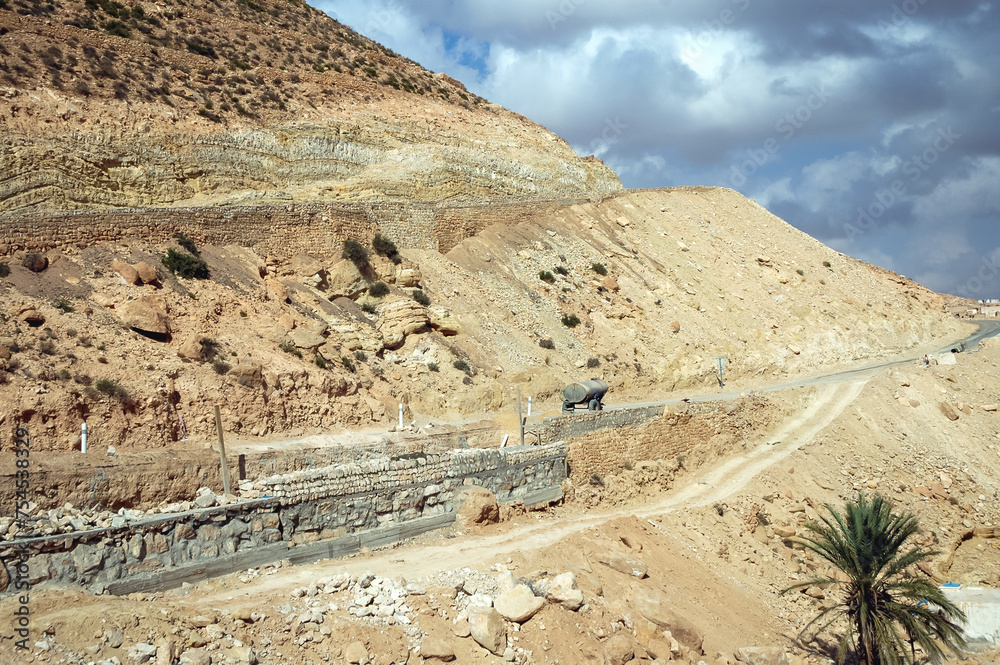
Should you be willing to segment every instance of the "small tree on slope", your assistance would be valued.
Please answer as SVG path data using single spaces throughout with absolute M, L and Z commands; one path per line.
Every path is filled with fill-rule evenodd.
M 944 657 L 944 648 L 956 651 L 965 646 L 961 624 L 965 618 L 963 613 L 947 599 L 939 588 L 923 577 L 910 577 L 906 570 L 938 553 L 915 546 L 906 548 L 906 541 L 918 530 L 917 519 L 910 513 L 892 513 L 893 503 L 878 495 L 868 498 L 863 492 L 856 500 L 846 502 L 843 514 L 827 504 L 829 515 L 805 526 L 812 534 L 795 540 L 844 573 L 838 577 L 819 577 L 788 587 L 782 593 L 818 584 L 839 595 L 837 604 L 821 612 L 802 630 L 816 634 L 833 626 L 843 631 L 839 640 L 838 661 L 843 664 L 849 648 L 855 652 L 861 665 L 911 665 L 923 660 L 938 664 Z M 917 646 L 923 653 L 918 660 Z

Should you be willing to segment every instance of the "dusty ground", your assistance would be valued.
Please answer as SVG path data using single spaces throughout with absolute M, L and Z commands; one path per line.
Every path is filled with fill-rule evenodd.
M 579 487 L 567 504 L 536 512 L 508 511 L 502 524 L 480 527 L 462 526 L 392 548 L 309 566 L 248 571 L 177 591 L 116 599 L 54 590 L 31 594 L 35 637 L 51 650 L 24 657 L 12 651 L 10 639 L 0 643 L 8 662 L 83 662 L 120 655 L 124 662 L 128 648 L 141 640 L 163 645 L 168 639 L 189 650 L 204 644 L 224 662 L 242 662 L 249 645 L 262 663 L 343 663 L 351 643 L 361 641 L 374 663 L 422 662 L 409 648 L 443 639 L 462 662 L 504 662 L 461 635 L 463 605 L 474 592 L 493 592 L 503 571 L 534 581 L 572 571 L 588 607 L 575 612 L 551 603 L 510 634 L 518 662 L 602 662 L 613 636 L 627 636 L 639 662 L 648 662 L 662 645 L 639 609 L 650 597 L 691 622 L 704 637 L 704 656 L 694 656 L 682 645 L 672 658 L 732 662 L 735 649 L 748 646 L 779 647 L 809 662 L 825 660 L 822 643 L 795 644 L 798 631 L 826 599 L 801 593 L 779 596 L 780 589 L 824 568 L 784 538 L 818 515 L 826 501 L 836 505 L 860 490 L 883 493 L 920 518 L 919 542 L 943 552 L 923 574 L 973 585 L 1000 586 L 1000 549 L 996 538 L 962 538 L 974 529 L 986 530 L 1000 524 L 1000 415 L 991 409 L 1000 396 L 996 367 L 1000 359 L 1000 343 L 990 340 L 976 353 L 959 355 L 957 366 L 906 365 L 789 393 L 805 406 L 761 439 L 747 442 L 744 453 L 688 471 L 667 488 L 649 487 L 632 475 L 606 487 L 641 486 L 631 498 L 618 490 Z M 350 615 L 352 594 L 346 591 L 324 592 L 325 581 L 340 575 L 363 576 L 367 571 L 411 589 L 406 599 L 412 624 L 386 626 Z M 642 561 L 649 576 L 640 580 L 602 563 L 616 557 Z M 324 623 L 310 625 L 301 616 L 321 606 Z M 112 649 L 104 632 L 122 630 L 123 645 Z M 0 608 L 0 621 L 11 621 L 14 605 L 9 599 Z M 988 652 L 968 656 L 978 662 L 996 661 Z M 941 403 L 951 405 L 959 418 L 951 421 Z

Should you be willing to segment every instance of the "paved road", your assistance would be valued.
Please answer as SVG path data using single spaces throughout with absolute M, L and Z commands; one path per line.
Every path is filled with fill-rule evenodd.
M 798 379 L 768 386 L 747 390 L 715 393 L 684 398 L 624 404 L 608 405 L 604 410 L 624 409 L 648 406 L 661 406 L 679 403 L 683 401 L 694 402 L 705 402 L 731 400 L 749 392 L 764 393 L 799 387 L 814 386 L 833 383 L 839 383 L 851 378 L 866 378 L 877 372 L 886 368 L 919 361 L 922 356 L 913 356 L 906 358 L 883 362 L 833 373 Z M 940 348 L 936 353 L 946 353 L 959 348 L 963 342 L 967 350 L 973 350 L 983 339 L 1000 335 L 1000 321 L 973 321 L 980 327 L 977 333 Z

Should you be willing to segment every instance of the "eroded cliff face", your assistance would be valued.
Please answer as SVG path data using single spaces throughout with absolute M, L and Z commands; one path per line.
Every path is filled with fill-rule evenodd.
M 291 9 L 279 1 L 272 9 L 290 18 L 270 36 L 259 26 L 259 13 L 235 3 L 218 11 L 228 15 L 220 29 L 213 13 L 191 5 L 183 9 L 132 3 L 128 16 L 156 17 L 156 25 L 130 18 L 137 26 L 128 38 L 0 9 L 0 130 L 0 213 L 27 210 L 70 210 L 79 208 L 235 204 L 281 201 L 438 200 L 517 196 L 598 196 L 623 189 L 617 175 L 598 161 L 580 159 L 565 141 L 525 118 L 468 93 L 460 83 L 442 74 L 432 74 L 304 5 Z M 100 24 L 102 10 L 56 3 L 56 12 L 70 22 Z M 151 29 L 143 42 L 139 28 Z M 216 28 L 196 27 L 199 19 Z

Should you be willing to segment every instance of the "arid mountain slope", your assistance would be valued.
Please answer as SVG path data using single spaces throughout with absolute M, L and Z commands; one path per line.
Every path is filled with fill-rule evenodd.
M 570 206 L 515 225 L 495 224 L 445 254 L 403 247 L 397 264 L 375 253 L 360 271 L 334 244 L 288 258 L 259 255 L 237 246 L 199 248 L 210 278 L 179 279 L 160 263 L 167 246 L 141 239 L 49 252 L 47 269 L 33 273 L 24 253 L 14 255 L 8 278 L 0 279 L 0 356 L 0 415 L 8 424 L 29 423 L 39 449 L 74 449 L 82 420 L 93 423 L 94 444 L 160 448 L 185 438 L 201 442 L 214 436 L 213 406 L 220 403 L 228 431 L 251 438 L 393 423 L 398 402 L 407 405 L 407 419 L 494 417 L 511 411 L 517 385 L 543 409 L 558 410 L 564 384 L 598 375 L 612 385 L 610 403 L 716 390 L 715 358 L 726 357 L 727 390 L 749 390 L 780 377 L 804 375 L 908 353 L 922 353 L 960 337 L 971 329 L 944 312 L 940 297 L 907 280 L 831 251 L 730 189 L 684 188 L 630 193 L 595 204 Z M 158 272 L 155 282 L 135 275 L 142 261 Z
M 585 196 L 621 190 L 617 176 L 599 161 L 581 160 L 565 142 L 542 127 L 471 94 L 460 83 L 443 74 L 433 74 L 301 2 L 200 0 L 172 3 L 56 0 L 44 5 L 23 0 L 5 0 L 0 9 L 0 211 L 53 210 L 105 207 L 235 204 L 264 201 L 391 200 L 429 201 L 500 196 Z

